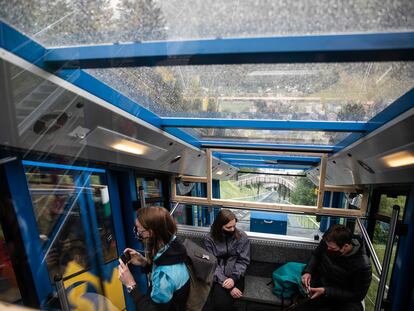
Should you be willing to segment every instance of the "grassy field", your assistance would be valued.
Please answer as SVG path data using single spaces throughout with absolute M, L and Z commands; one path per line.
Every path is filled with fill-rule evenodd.
M 373 277 L 371 284 L 366 297 L 365 299 L 366 311 L 373 311 L 374 309 L 375 303 L 379 282 Z M 373 245 L 377 254 L 379 260 L 382 265 L 383 261 L 385 250 L 385 245 L 383 244 L 375 244 Z M 396 252 L 396 248 L 394 245 L 391 259 L 390 268 L 387 277 L 387 286 L 388 284 L 389 286 L 395 259 Z M 379 278 L 374 266 L 371 259 L 371 263 L 374 276 L 378 277 Z M 386 295 L 383 296 L 386 297 Z
M 235 182 L 230 180 L 231 181 L 221 181 L 220 184 L 220 194 L 222 199 L 232 199 L 248 197 L 253 197 L 257 195 L 257 186 L 253 187 L 240 187 L 235 184 Z M 267 191 L 265 188 L 261 187 L 260 186 L 259 193 L 263 193 Z

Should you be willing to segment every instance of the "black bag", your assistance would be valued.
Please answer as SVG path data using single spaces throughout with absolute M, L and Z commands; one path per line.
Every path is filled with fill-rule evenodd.
M 215 270 L 217 266 L 217 260 L 215 256 L 207 251 L 205 249 L 188 239 L 185 239 L 183 243 L 187 252 L 187 266 L 190 276 L 190 291 L 186 306 L 186 311 L 201 311 L 208 297 L 211 287 L 212 287 Z

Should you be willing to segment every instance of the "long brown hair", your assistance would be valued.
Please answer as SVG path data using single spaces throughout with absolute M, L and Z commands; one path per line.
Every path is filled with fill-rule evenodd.
M 221 242 L 224 240 L 222 231 L 223 226 L 230 222 L 230 221 L 235 220 L 237 221 L 235 214 L 231 211 L 227 209 L 221 209 L 219 213 L 217 214 L 215 219 L 211 227 L 210 233 L 214 240 L 217 241 Z M 235 227 L 234 235 L 236 239 L 240 239 L 240 234 L 239 230 Z
M 137 219 L 144 229 L 149 231 L 151 235 L 148 239 L 146 244 L 146 248 L 149 256 L 148 260 L 152 261 L 154 257 L 161 248 L 169 243 L 172 237 L 176 234 L 177 230 L 176 224 L 174 220 L 166 209 L 161 207 L 155 206 L 148 207 L 142 208 L 137 211 Z

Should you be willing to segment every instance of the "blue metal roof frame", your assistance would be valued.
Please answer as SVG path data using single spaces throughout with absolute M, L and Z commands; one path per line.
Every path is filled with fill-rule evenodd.
M 217 156 L 221 160 L 231 165 L 235 166 L 262 165 L 271 167 L 275 166 L 282 167 L 289 167 L 293 166 L 297 167 L 301 167 L 304 169 L 308 169 L 312 167 L 320 162 L 320 157 L 298 156 L 279 156 L 262 154 L 236 153 L 229 153 L 213 152 L 213 155 Z
M 255 164 L 240 162 L 235 162 L 237 163 L 232 163 L 233 166 L 240 168 L 262 168 L 266 169 L 285 170 L 296 170 L 305 171 L 311 168 L 310 166 L 304 166 L 286 165 L 266 164 Z
M 88 167 L 84 167 L 73 165 L 67 165 L 51 163 L 44 162 L 32 161 L 23 160 L 22 163 L 25 166 L 46 167 L 45 168 L 59 169 L 72 170 L 89 172 L 96 173 L 104 173 L 107 172 L 103 169 L 94 168 Z
M 367 133 L 373 127 L 370 122 L 360 122 L 340 121 L 336 122 L 324 121 L 303 121 L 283 120 L 239 119 L 197 118 L 178 118 L 162 117 L 159 124 L 164 128 L 174 127 L 205 128 L 228 128 L 266 130 L 290 130 L 313 131 L 351 132 Z
M 414 33 L 410 32 L 373 34 L 330 35 L 265 38 L 202 40 L 167 42 L 156 42 L 87 46 L 47 49 L 8 25 L 0 21 L 0 46 L 45 70 L 49 71 L 96 96 L 143 120 L 156 127 L 161 128 L 180 139 L 200 148 L 256 149 L 260 150 L 318 152 L 335 153 L 414 106 L 414 88 L 408 92 L 367 122 L 284 121 L 278 120 L 250 120 L 162 118 L 109 86 L 80 69 L 59 69 L 77 66 L 84 68 L 95 68 L 99 67 L 172 65 L 261 63 L 298 62 L 318 62 L 414 60 Z M 214 127 L 260 129 L 280 129 L 287 130 L 355 132 L 334 146 L 250 143 L 231 141 L 209 141 L 199 140 L 177 127 Z
M 341 148 L 337 146 L 317 145 L 299 145 L 277 144 L 255 143 L 247 143 L 232 141 L 227 141 L 199 140 L 201 146 L 205 148 L 217 148 L 236 149 L 257 150 L 284 151 L 300 152 L 319 153 L 333 153 L 339 151 Z
M 277 155 L 279 156 L 274 155 L 255 153 L 240 153 L 236 152 L 232 153 L 228 152 L 213 152 L 213 155 L 219 159 L 231 165 L 239 167 L 245 165 L 245 166 L 252 165 L 262 165 L 272 169 L 275 166 L 286 169 L 292 167 L 302 167 L 302 169 L 309 169 L 320 162 L 320 157 L 301 156 Z
M 288 156 L 263 154 L 253 153 L 237 153 L 213 152 L 213 155 L 218 157 L 219 159 L 226 160 L 238 160 L 243 159 L 245 160 L 258 159 L 266 161 L 292 161 L 292 162 L 296 161 L 300 161 L 309 162 L 309 164 L 316 163 L 320 162 L 320 157 L 300 156 Z
M 257 165 L 255 164 L 268 165 L 292 165 L 304 167 L 310 167 L 314 164 L 316 164 L 315 162 L 303 161 L 286 161 L 278 160 L 280 161 L 274 160 L 263 160 L 259 158 L 257 159 L 240 159 L 226 160 L 225 162 L 230 163 L 228 164 L 234 165 L 239 164 L 237 165 L 244 164 L 250 164 Z
M 178 41 L 141 42 L 117 44 L 93 45 L 56 48 L 50 48 L 45 56 L 45 63 L 54 68 L 95 68 L 151 66 L 224 64 L 272 63 L 336 62 L 414 60 L 414 32 L 401 32 L 399 33 L 386 33 L 294 36 L 255 38 L 246 38 Z

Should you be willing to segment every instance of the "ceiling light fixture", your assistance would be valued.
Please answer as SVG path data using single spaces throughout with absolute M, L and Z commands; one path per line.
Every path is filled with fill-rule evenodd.
M 381 158 L 385 163 L 388 167 L 398 167 L 412 165 L 414 164 L 414 152 L 406 151 L 401 151 L 385 156 Z
M 126 142 L 122 143 L 118 143 L 114 145 L 112 145 L 112 148 L 117 150 L 121 151 L 138 155 L 142 155 L 144 152 L 144 150 L 141 145 L 134 143 L 129 142 Z
M 86 138 L 79 141 L 83 144 L 90 146 L 108 150 L 113 151 L 118 151 L 148 159 L 153 160 L 157 159 L 167 152 L 167 150 L 163 148 L 154 145 L 134 138 L 108 129 L 98 126 L 86 136 Z

